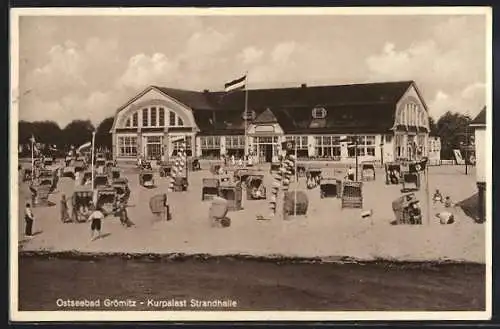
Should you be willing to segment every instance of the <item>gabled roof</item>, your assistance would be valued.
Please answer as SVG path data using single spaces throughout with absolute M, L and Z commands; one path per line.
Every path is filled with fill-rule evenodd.
M 481 111 L 470 124 L 472 126 L 485 126 L 486 124 L 486 107 L 483 107 L 483 108 Z
M 213 110 L 217 108 L 216 100 L 214 100 L 214 93 L 185 90 L 164 87 L 152 86 L 169 96 L 177 100 L 192 109 L 203 110 Z
M 269 123 L 278 123 L 278 121 L 276 117 L 273 113 L 268 107 L 267 109 L 257 116 L 253 122 L 254 123 L 262 124 Z
M 244 131 L 244 120 L 242 116 L 245 108 L 245 97 L 248 96 L 247 100 L 248 110 L 255 112 L 256 116 L 255 122 L 263 123 L 278 122 L 286 133 L 315 132 L 320 133 L 334 130 L 340 132 L 373 131 L 388 130 L 392 128 L 396 104 L 412 85 L 416 88 L 413 81 L 355 84 L 327 86 L 303 86 L 292 88 L 258 89 L 243 91 L 235 91 L 230 93 L 205 91 L 201 92 L 154 86 L 148 87 L 156 89 L 192 109 L 196 122 L 202 133 L 216 134 L 220 132 L 237 133 Z M 327 111 L 327 116 L 323 119 L 313 119 L 311 113 L 312 109 L 318 106 L 324 107 Z M 138 98 L 147 90 L 135 97 L 132 101 Z

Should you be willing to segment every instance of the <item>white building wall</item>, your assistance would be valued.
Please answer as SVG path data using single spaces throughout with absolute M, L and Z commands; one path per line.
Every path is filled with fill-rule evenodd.
M 315 154 L 316 141 L 314 137 L 315 136 L 309 135 L 308 136 L 307 142 L 308 146 L 308 155 L 309 157 L 313 157 L 317 154 Z
M 476 181 L 479 182 L 486 183 L 487 175 L 487 143 L 486 128 L 476 128 L 475 133 L 475 142 L 476 148 L 475 146 L 476 156 Z

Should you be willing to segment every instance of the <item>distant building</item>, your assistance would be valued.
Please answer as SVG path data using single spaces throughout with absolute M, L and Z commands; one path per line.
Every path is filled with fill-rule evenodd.
M 440 165 L 441 163 L 441 141 L 440 137 L 434 136 L 429 136 L 428 151 L 429 165 Z
M 476 180 L 478 189 L 480 214 L 479 217 L 483 222 L 485 219 L 486 203 L 485 198 L 487 175 L 487 170 L 489 170 L 487 163 L 487 151 L 488 153 L 487 144 L 488 146 L 486 130 L 486 106 L 481 111 L 471 123 L 470 126 L 474 129 L 475 139 L 474 137 L 475 145 Z
M 222 155 L 242 156 L 248 151 L 256 155 L 259 162 L 271 162 L 281 151 L 281 142 L 296 139 L 298 148 L 298 156 L 303 157 L 346 162 L 354 162 L 356 152 L 354 146 L 345 141 L 348 136 L 357 136 L 359 141 L 357 153 L 360 161 L 370 160 L 384 162 L 400 159 L 414 159 L 429 154 L 429 120 L 427 107 L 413 81 L 395 82 L 328 86 L 302 86 L 293 88 L 248 90 L 248 112 L 245 113 L 245 91 L 226 92 L 193 91 L 151 86 L 131 99 L 117 110 L 112 129 L 113 157 L 118 161 L 135 159 L 140 156 L 151 159 L 167 158 L 176 153 L 181 139 L 187 140 L 187 155 L 205 158 L 218 158 Z M 247 140 L 245 144 L 245 115 L 247 119 Z

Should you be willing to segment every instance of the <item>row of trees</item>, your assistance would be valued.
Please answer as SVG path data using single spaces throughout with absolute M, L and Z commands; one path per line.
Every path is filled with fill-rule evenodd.
M 19 121 L 18 132 L 19 144 L 29 144 L 31 136 L 34 136 L 36 141 L 48 145 L 56 145 L 57 149 L 62 150 L 68 150 L 71 145 L 77 147 L 87 142 L 91 141 L 93 131 L 96 131 L 95 142 L 97 147 L 103 147 L 111 149 L 112 144 L 111 135 L 109 132 L 112 127 L 113 121 L 113 117 L 109 117 L 105 119 L 96 127 L 88 120 L 75 120 L 71 122 L 62 129 L 58 124 L 52 121 L 37 121 L 33 122 L 23 121 Z
M 95 128 L 89 120 L 74 120 L 61 129 L 58 124 L 52 121 L 39 121 L 33 122 L 19 121 L 19 144 L 29 144 L 32 134 L 37 141 L 45 144 L 54 145 L 61 150 L 67 150 L 71 145 L 78 146 L 83 144 L 91 140 L 92 132 L 96 130 L 96 146 L 111 149 L 112 145 L 111 135 L 109 132 L 113 123 L 113 117 L 109 117 L 105 119 Z M 430 118 L 430 125 L 431 135 L 440 137 L 442 146 L 441 157 L 444 159 L 453 159 L 453 149 L 457 149 L 461 147 L 465 141 L 467 128 L 471 121 L 469 116 L 451 112 L 447 112 L 436 121 Z
M 441 159 L 454 159 L 453 150 L 456 149 L 461 149 L 464 145 L 468 145 L 472 144 L 474 132 L 469 126 L 472 120 L 470 116 L 448 111 L 435 122 L 431 117 L 430 120 L 430 135 L 440 137 L 441 141 Z

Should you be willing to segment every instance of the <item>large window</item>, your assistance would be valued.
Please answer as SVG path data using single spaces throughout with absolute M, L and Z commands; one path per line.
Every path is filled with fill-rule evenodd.
M 184 126 L 184 123 L 181 117 L 174 112 L 166 109 L 162 107 L 151 107 L 149 108 L 144 108 L 140 111 L 142 114 L 142 127 L 165 127 L 167 124 L 172 127 L 175 126 Z M 137 127 L 138 121 L 138 111 L 133 116 L 126 121 L 126 127 Z M 168 113 L 168 119 L 167 116 L 167 111 Z
M 184 139 L 185 144 L 185 148 L 186 156 L 192 156 L 193 152 L 192 151 L 192 136 L 185 136 L 185 141 Z M 172 143 L 174 144 L 172 145 L 173 149 L 172 156 L 176 156 L 178 152 L 183 141 L 177 141 Z
M 164 127 L 165 125 L 165 109 L 163 108 L 159 108 L 159 125 L 160 127 Z
M 135 157 L 137 154 L 137 137 L 133 136 L 126 136 L 120 137 L 119 135 L 118 140 L 118 156 L 123 157 Z
M 176 120 L 176 116 L 175 112 L 169 111 L 169 126 L 175 126 Z
M 219 158 L 220 156 L 220 136 L 204 136 L 200 138 L 200 139 L 202 155 L 203 157 L 212 158 Z
M 286 136 L 285 138 L 286 142 L 295 141 L 297 149 L 297 157 L 308 157 L 308 137 L 306 136 Z
M 358 142 L 357 147 L 357 155 L 360 156 L 375 156 L 375 136 L 358 136 L 352 138 L 357 138 Z M 356 150 L 355 145 L 351 144 L 348 148 L 348 157 L 355 157 L 356 155 Z
M 135 112 L 132 117 L 132 126 L 134 127 L 138 127 L 138 112 Z
M 315 143 L 316 141 L 315 152 L 317 157 L 326 158 L 333 158 L 340 157 L 341 155 L 340 136 L 315 136 Z
M 142 125 L 143 127 L 147 127 L 149 126 L 148 119 L 148 108 L 144 108 L 142 111 Z
M 152 107 L 150 110 L 150 126 L 157 126 L 157 111 L 156 107 Z
M 233 155 L 236 157 L 241 157 L 244 155 L 245 141 L 244 136 L 237 135 L 239 136 L 227 136 L 225 137 L 226 143 L 226 154 L 230 156 Z

